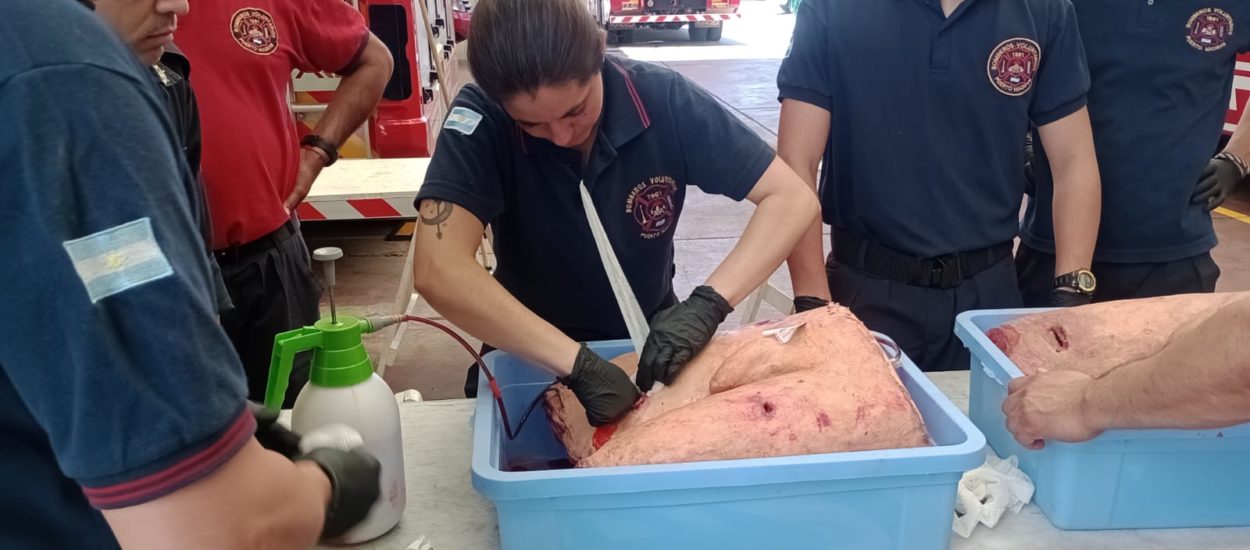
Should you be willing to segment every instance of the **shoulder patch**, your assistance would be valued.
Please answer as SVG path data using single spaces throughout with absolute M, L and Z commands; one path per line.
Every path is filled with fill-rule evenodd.
M 145 217 L 84 237 L 64 242 L 63 245 L 93 304 L 107 297 L 168 276 L 173 273 L 173 269 L 154 238 L 150 218 Z
M 454 130 L 464 135 L 472 135 L 483 118 L 482 114 L 476 112 L 470 109 L 463 107 L 455 107 L 447 116 L 443 128 Z

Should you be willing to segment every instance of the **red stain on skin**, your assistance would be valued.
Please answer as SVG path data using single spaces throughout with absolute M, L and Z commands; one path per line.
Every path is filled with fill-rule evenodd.
M 857 407 L 856 418 L 856 423 L 857 425 L 865 419 L 867 411 L 867 407 L 864 405 L 860 405 Z
M 792 443 L 793 442 L 798 440 L 798 436 L 794 433 L 790 433 L 789 435 L 789 439 Z
M 754 405 L 759 406 L 759 416 L 766 418 L 771 418 L 775 415 L 776 405 L 762 396 L 758 392 L 746 398 L 746 401 Z M 753 406 L 750 410 L 754 410 Z
M 592 440 L 593 449 L 598 450 L 609 442 L 616 432 L 618 428 L 618 424 L 614 423 L 596 428 Z M 643 406 L 647 400 L 647 394 L 642 394 L 633 405 L 631 410 L 635 410 Z
M 1056 351 L 1064 351 L 1068 349 L 1069 345 L 1069 341 L 1064 327 L 1057 325 L 1050 327 L 1050 332 L 1056 344 Z
M 598 450 L 608 442 L 614 435 L 618 428 L 617 424 L 608 424 L 597 428 L 594 433 L 592 440 L 593 449 Z
M 817 417 L 817 423 L 819 428 L 823 431 L 823 428 L 830 427 L 832 424 L 830 417 L 824 412 L 820 412 Z
M 1020 337 L 1018 331 L 1013 327 L 1001 327 L 992 329 L 987 332 L 987 336 L 1004 354 L 1010 354 L 1018 342 Z

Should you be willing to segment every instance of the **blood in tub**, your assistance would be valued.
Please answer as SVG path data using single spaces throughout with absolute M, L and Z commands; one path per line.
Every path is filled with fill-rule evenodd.
M 508 460 L 505 471 L 516 472 L 567 469 L 573 468 L 573 464 L 568 458 L 556 459 L 528 459 L 521 458 Z

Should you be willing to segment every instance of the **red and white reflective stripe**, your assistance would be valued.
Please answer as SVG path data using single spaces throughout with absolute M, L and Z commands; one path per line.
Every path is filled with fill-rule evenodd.
M 1238 61 L 1235 68 L 1232 93 L 1230 97 L 1230 103 L 1224 126 L 1225 133 L 1232 133 L 1237 127 L 1250 99 L 1250 61 Z
M 302 203 L 297 209 L 300 219 L 306 221 L 405 218 L 414 218 L 418 215 L 413 203 L 414 197 L 402 197 L 400 198 L 378 198 L 317 201 L 313 200 Z
M 735 13 L 728 13 L 724 14 L 695 14 L 661 15 L 623 16 L 613 16 L 609 18 L 609 24 L 636 24 L 655 23 L 678 22 L 703 22 L 722 21 L 734 19 L 740 19 L 742 15 Z

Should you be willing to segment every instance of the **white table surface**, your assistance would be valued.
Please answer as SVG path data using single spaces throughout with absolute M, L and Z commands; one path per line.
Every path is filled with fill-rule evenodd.
M 313 202 L 373 198 L 414 198 L 423 181 L 430 162 L 430 158 L 390 158 L 386 159 L 344 159 L 322 170 L 306 199 Z
M 399 404 L 403 427 L 408 501 L 404 516 L 395 530 L 376 540 L 352 547 L 370 550 L 402 550 L 424 534 L 437 550 L 498 550 L 500 546 L 496 515 L 493 506 L 474 491 L 470 480 L 471 430 L 470 421 L 475 401 L 464 399 Z M 1029 504 L 1018 514 L 1007 514 L 993 530 L 980 525 L 968 540 L 952 534 L 951 550 L 1093 550 L 1108 549 L 1143 550 L 1250 550 L 1250 528 L 1113 531 L 1062 531 L 1054 528 L 1035 505 Z M 968 372 L 930 374 L 930 378 L 966 413 L 968 397 Z

